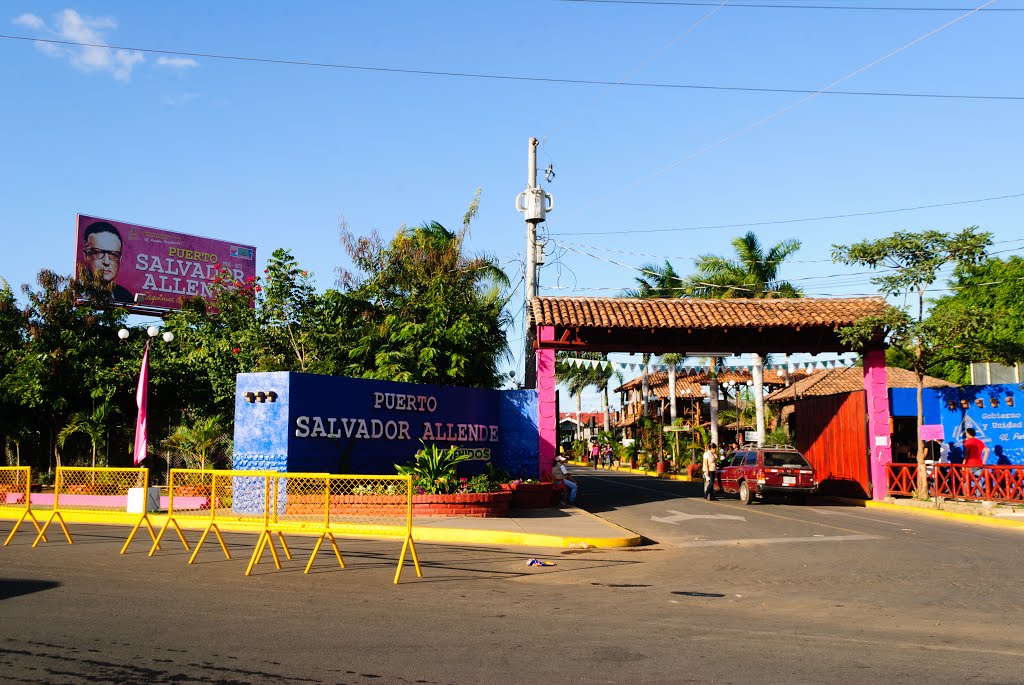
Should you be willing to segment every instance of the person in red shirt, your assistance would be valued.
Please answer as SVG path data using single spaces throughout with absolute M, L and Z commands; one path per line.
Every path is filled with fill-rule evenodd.
M 967 437 L 964 441 L 964 466 L 970 467 L 972 476 L 969 480 L 974 481 L 970 490 L 973 497 L 980 498 L 985 498 L 986 487 L 984 482 L 985 478 L 984 470 L 982 467 L 988 455 L 989 450 L 985 443 L 976 437 L 976 430 L 972 428 L 966 428 Z
M 989 451 L 988 447 L 981 440 L 976 438 L 976 429 L 967 427 L 966 432 L 968 436 L 965 440 L 963 448 L 964 452 L 964 465 L 978 467 L 982 466 L 987 458 Z

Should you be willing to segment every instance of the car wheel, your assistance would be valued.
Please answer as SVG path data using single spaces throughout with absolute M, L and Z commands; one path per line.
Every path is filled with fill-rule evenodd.
M 740 483 L 739 488 L 739 498 L 741 503 L 748 505 L 753 501 L 753 495 L 745 481 Z

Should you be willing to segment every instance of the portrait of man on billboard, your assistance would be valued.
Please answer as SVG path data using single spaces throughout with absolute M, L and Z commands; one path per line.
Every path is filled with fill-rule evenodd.
M 115 282 L 120 266 L 122 255 L 122 238 L 116 227 L 105 221 L 96 221 L 89 225 L 83 233 L 83 253 L 86 265 L 94 275 L 113 285 L 112 292 L 116 302 L 130 303 L 134 300 L 130 291 Z

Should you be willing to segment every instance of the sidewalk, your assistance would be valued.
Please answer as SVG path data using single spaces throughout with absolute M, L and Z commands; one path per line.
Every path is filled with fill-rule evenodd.
M 416 517 L 413 521 L 413 539 L 418 542 L 463 543 L 534 547 L 579 548 L 600 547 L 607 548 L 637 546 L 641 541 L 640 536 L 576 507 L 513 510 L 509 517 Z M 139 520 L 139 515 L 123 513 L 92 515 L 88 512 L 65 512 L 65 517 L 69 522 L 132 526 Z M 218 524 L 222 531 L 253 532 L 252 525 L 238 525 L 224 520 Z M 203 530 L 207 521 L 182 519 L 179 525 L 188 530 Z M 19 509 L 0 510 L 0 520 L 9 520 L 12 524 L 24 510 Z M 166 520 L 166 512 L 155 512 L 148 515 L 152 525 L 159 530 Z M 33 508 L 41 524 L 50 516 L 50 510 Z M 31 523 L 27 521 L 21 525 L 21 533 L 36 535 Z M 54 524 L 46 533 L 61 535 L 60 528 Z M 2 526 L 0 530 L 4 538 L 10 530 L 10 526 Z
M 827 498 L 845 504 L 856 506 L 917 514 L 961 522 L 1015 529 L 1024 531 L 1024 507 L 1018 504 L 991 502 L 934 499 L 924 500 L 902 497 L 889 497 L 882 501 L 863 500 L 835 497 Z
M 443 542 L 570 548 L 600 547 L 604 548 L 638 546 L 641 541 L 640 536 L 581 509 L 572 507 L 542 509 L 512 510 L 510 517 L 479 518 L 469 517 L 416 517 L 413 524 L 413 536 L 416 541 Z

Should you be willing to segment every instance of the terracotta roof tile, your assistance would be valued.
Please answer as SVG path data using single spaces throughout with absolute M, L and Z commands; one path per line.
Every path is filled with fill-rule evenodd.
M 887 306 L 883 298 L 867 298 L 719 299 L 707 300 L 683 298 L 649 299 L 627 298 L 537 297 L 531 301 L 531 316 L 534 324 L 571 327 L 640 328 L 682 328 L 703 329 L 719 327 L 749 327 L 836 326 L 849 325 L 865 316 L 882 314 Z
M 777 390 L 766 397 L 766 401 L 779 402 L 791 402 L 795 397 L 823 396 L 863 390 L 863 369 L 859 367 L 833 369 L 823 373 L 814 374 L 807 378 L 795 383 L 788 388 Z M 917 387 L 916 373 L 901 368 L 889 367 L 887 371 L 887 387 L 892 388 L 908 388 Z M 955 384 L 927 375 L 924 379 L 924 386 L 930 388 L 955 386 Z
M 683 384 L 687 384 L 691 391 L 691 395 L 695 394 L 693 389 L 708 385 L 709 379 L 707 370 L 695 369 L 693 373 L 677 372 L 677 397 L 683 397 Z M 663 372 L 648 373 L 648 387 L 660 397 L 668 397 L 668 372 Z M 752 374 L 744 370 L 734 370 L 730 369 L 718 372 L 718 379 L 720 383 L 726 383 L 731 380 L 737 383 L 745 383 L 752 380 Z M 784 385 L 785 379 L 772 372 L 765 371 L 763 378 L 763 385 L 767 388 L 778 387 Z M 626 382 L 613 391 L 617 392 L 642 387 L 642 376 Z M 791 382 L 808 377 L 808 371 L 798 370 L 790 373 Z M 701 391 L 701 396 L 708 396 Z

